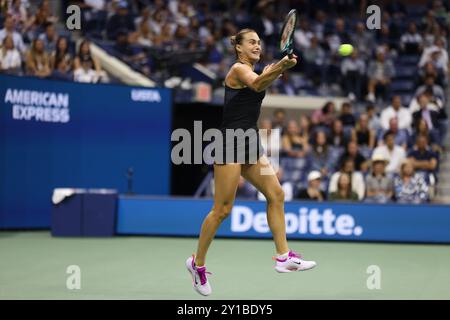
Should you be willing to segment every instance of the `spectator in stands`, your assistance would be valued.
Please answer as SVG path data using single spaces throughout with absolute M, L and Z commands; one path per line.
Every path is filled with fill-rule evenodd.
M 131 37 L 131 41 L 132 43 L 136 43 L 145 47 L 152 47 L 154 43 L 155 35 L 150 28 L 150 23 L 149 25 L 148 20 L 142 20 L 139 24 L 137 28 L 137 32 L 133 35 Z
M 166 23 L 162 25 L 160 33 L 156 33 L 156 35 L 154 39 L 155 45 L 160 47 L 167 46 L 172 46 L 174 42 L 174 31 L 171 24 L 170 23 Z
M 359 147 L 363 147 L 369 150 L 372 150 L 375 146 L 375 134 L 376 134 L 375 130 L 371 129 L 369 126 L 369 119 L 367 115 L 368 114 L 361 114 L 358 121 L 356 126 L 354 135 L 353 140 L 356 141 Z
M 260 1 L 258 4 L 256 9 L 258 13 L 254 15 L 252 23 L 253 27 L 261 37 L 264 43 L 270 46 L 274 45 L 276 41 L 276 32 L 277 32 L 275 23 L 276 21 L 276 14 L 275 9 L 273 3 L 269 2 L 264 2 Z
M 320 109 L 315 110 L 311 116 L 311 122 L 313 126 L 315 126 L 328 127 L 332 125 L 336 117 L 335 112 L 335 105 L 333 102 L 329 101 Z
M 80 65 L 81 67 L 76 69 L 74 72 L 74 81 L 76 82 L 93 83 L 97 83 L 99 80 L 99 75 L 95 70 L 92 61 L 89 56 L 83 56 L 80 60 Z
M 443 144 L 446 135 L 448 130 L 448 117 L 446 109 L 446 106 L 442 100 L 437 97 L 433 95 L 431 88 L 427 88 L 424 92 L 424 95 L 428 98 L 429 102 L 428 107 L 432 110 L 437 111 L 438 115 L 438 126 L 437 130 L 439 134 L 439 144 Z
M 150 30 L 151 30 L 151 23 L 152 15 L 152 11 L 150 6 L 143 6 L 140 11 L 140 15 L 134 19 L 135 29 L 139 29 L 142 24 L 143 23 L 147 24 Z
M 13 0 L 8 8 L 7 13 L 7 15 L 11 16 L 16 26 L 16 29 L 19 33 L 23 31 L 22 30 L 25 24 L 28 20 L 28 12 L 27 8 L 29 4 L 28 0 Z
M 299 124 L 300 134 L 304 136 L 308 137 L 308 142 L 309 140 L 311 123 L 309 117 L 306 115 L 304 114 L 300 116 L 299 120 Z
M 287 156 L 292 157 L 304 157 L 309 150 L 308 140 L 308 136 L 302 136 L 299 131 L 299 129 L 296 120 L 289 120 L 286 131 L 282 136 L 282 149 Z
M 184 49 L 188 49 L 189 45 L 193 40 L 194 39 L 190 36 L 188 27 L 183 25 L 177 25 L 177 26 L 174 33 L 174 44 L 173 49 L 175 50 Z
M 336 53 L 341 43 L 348 43 L 351 41 L 348 32 L 346 31 L 345 20 L 341 18 L 337 18 L 335 21 L 335 25 L 333 29 L 333 32 L 329 35 L 328 40 L 328 44 L 330 48 L 332 53 Z
M 47 0 L 43 0 L 40 4 L 37 11 L 25 25 L 23 32 L 27 34 L 28 39 L 35 39 L 40 34 L 45 31 L 45 26 L 49 23 L 57 23 L 58 19 L 52 12 L 49 1 Z
M 316 36 L 312 36 L 310 40 L 309 46 L 303 50 L 304 68 L 305 73 L 308 78 L 312 79 L 315 86 L 319 86 L 324 80 L 325 76 L 324 74 L 325 70 L 325 61 L 326 55 L 324 50 L 320 45 Z
M 327 144 L 326 135 L 324 131 L 319 130 L 315 133 L 315 137 L 310 154 L 311 169 L 314 170 L 320 171 L 323 177 L 326 177 L 330 173 L 333 168 L 333 159 L 331 153 Z
M 120 59 L 124 61 L 137 70 L 148 76 L 150 75 L 150 65 L 149 58 L 141 48 L 135 48 L 131 47 L 129 41 L 129 37 L 125 31 L 121 31 L 117 33 L 117 40 L 114 49 Z
M 208 36 L 204 41 L 205 48 L 207 53 L 205 56 L 205 60 L 203 63 L 206 67 L 216 73 L 221 77 L 225 77 L 228 69 L 224 67 L 222 63 L 223 60 L 223 56 L 217 45 L 217 44 L 213 36 Z
M 427 75 L 425 79 L 425 84 L 417 88 L 416 93 L 415 91 L 415 96 L 418 96 L 422 94 L 427 90 L 431 91 L 433 96 L 439 99 L 444 102 L 445 102 L 445 93 L 443 87 L 435 83 L 435 79 L 436 78 L 431 75 Z
M 281 130 L 281 134 L 284 134 L 286 121 L 286 113 L 284 109 L 279 108 L 279 109 L 274 110 L 273 115 L 272 128 L 275 129 L 279 129 Z
M 377 29 L 376 38 L 376 44 L 379 46 L 387 46 L 391 48 L 397 49 L 398 46 L 396 42 L 395 35 L 392 34 L 391 31 L 390 27 L 388 23 L 383 23 L 382 22 L 381 27 L 378 31 Z
M 359 171 L 355 171 L 355 161 L 350 157 L 346 157 L 340 164 L 340 170 L 332 175 L 330 179 L 328 190 L 329 193 L 335 192 L 338 188 L 338 182 L 340 175 L 344 173 L 350 176 L 351 182 L 351 190 L 357 194 L 358 199 L 363 200 L 365 193 L 365 186 L 363 174 Z
M 168 3 L 168 7 L 172 14 L 175 23 L 179 25 L 187 26 L 189 23 L 189 17 L 194 15 L 194 10 L 190 4 L 189 5 L 189 1 L 183 0 L 180 0 L 176 1 L 171 1 Z
M 272 156 L 279 155 L 280 148 L 281 144 L 281 137 L 280 132 L 276 130 L 272 130 L 272 123 L 270 119 L 262 119 L 260 127 L 260 133 L 261 143 L 270 161 Z
M 374 40 L 371 32 L 367 29 L 365 24 L 361 22 L 358 22 L 355 27 L 355 32 L 350 35 L 351 39 L 351 43 L 355 46 L 355 50 L 357 53 L 358 59 L 360 55 L 362 59 L 366 59 L 370 57 L 372 53 L 374 46 Z M 364 67 L 365 69 L 365 64 Z
M 335 191 L 330 192 L 328 197 L 330 201 L 358 201 L 358 196 L 353 190 L 352 192 L 352 187 L 351 180 L 348 174 L 344 173 L 339 173 L 339 175 L 337 181 L 337 190 Z
M 14 46 L 20 53 L 24 53 L 26 49 L 26 48 L 23 41 L 22 35 L 15 30 L 15 26 L 14 21 L 12 16 L 8 15 L 7 15 L 3 24 L 4 28 L 0 30 L 0 42 L 1 44 L 6 37 L 7 36 L 11 36 L 13 41 Z
M 372 157 L 372 172 L 366 176 L 366 182 L 365 180 L 366 190 L 366 196 L 365 200 L 369 202 L 385 203 L 391 200 L 393 196 L 393 180 L 390 176 L 385 173 L 385 169 L 387 161 L 383 156 L 375 153 Z
M 350 135 L 346 136 L 344 130 L 343 125 L 341 120 L 337 119 L 335 119 L 332 126 L 331 130 L 328 136 L 328 144 L 331 146 L 340 148 L 344 148 L 346 145 L 349 139 Z
M 413 119 L 414 127 L 417 127 L 419 119 L 424 119 L 431 134 L 435 134 L 439 127 L 439 114 L 437 111 L 429 109 L 429 98 L 424 94 L 417 97 L 418 103 L 420 110 L 413 112 Z
M 386 173 L 395 173 L 399 172 L 400 166 L 403 161 L 406 157 L 406 153 L 404 148 L 395 144 L 395 135 L 391 131 L 387 131 L 383 136 L 384 144 L 374 149 L 373 154 L 378 154 L 382 156 L 389 161 L 388 165 L 386 167 Z
M 135 31 L 135 26 L 131 14 L 129 13 L 127 1 L 121 0 L 118 4 L 116 9 L 116 13 L 111 17 L 109 19 L 106 26 L 107 38 L 111 40 L 116 40 L 119 31 L 124 31 L 128 34 Z
M 424 36 L 423 35 L 424 41 L 424 51 L 433 45 L 437 39 L 443 40 L 443 43 L 446 44 L 447 42 L 444 36 L 443 38 L 441 34 L 442 33 L 440 25 L 436 22 L 434 22 L 429 29 L 423 30 Z M 422 54 L 423 56 L 423 51 Z
M 361 86 L 363 82 L 365 75 L 365 62 L 358 56 L 358 52 L 355 48 L 349 58 L 344 59 L 341 65 L 341 71 L 343 78 L 344 89 L 346 94 L 351 101 L 357 100 L 361 100 Z
M 447 60 L 447 64 L 446 62 L 445 64 L 445 59 L 442 59 L 442 54 L 441 50 L 437 49 L 434 49 L 431 53 L 431 55 L 428 61 L 429 62 L 433 65 L 437 72 L 438 76 L 438 77 L 442 78 L 441 83 L 446 83 L 446 81 L 448 70 L 448 57 Z
M 378 116 L 374 105 L 372 104 L 368 104 L 366 107 L 366 111 L 369 123 L 369 128 L 377 133 L 381 128 L 381 122 L 379 116 Z
M 168 15 L 168 11 L 163 8 L 159 8 L 161 9 L 155 9 L 153 12 L 151 20 L 149 21 L 151 29 L 156 35 L 160 35 L 162 33 L 162 29 L 164 25 L 168 25 L 170 29 L 171 32 L 173 32 L 171 25 L 167 23 L 168 19 L 169 19 Z
M 306 189 L 300 189 L 295 196 L 295 199 L 308 200 L 316 201 L 321 202 L 326 199 L 326 194 L 320 189 L 321 181 L 321 173 L 318 171 L 310 171 L 307 177 L 308 185 Z
M 401 129 L 409 130 L 411 129 L 412 119 L 410 111 L 406 108 L 402 106 L 401 97 L 398 95 L 393 96 L 391 105 L 384 109 L 381 114 L 381 125 L 384 130 L 389 130 L 390 126 L 390 120 L 395 117 L 398 121 L 398 129 L 403 130 Z
M 376 56 L 376 60 L 372 60 L 369 64 L 367 75 L 369 77 L 368 90 L 368 95 L 367 97 L 369 101 L 375 102 L 376 98 L 376 91 L 381 91 L 383 99 L 384 101 L 388 95 L 388 87 L 391 83 L 391 79 L 395 74 L 395 70 L 391 60 L 385 60 L 385 53 L 382 51 L 378 51 Z
M 105 28 L 106 22 L 108 15 L 108 0 L 83 0 L 80 2 L 74 3 L 80 7 L 82 15 L 83 26 L 83 30 L 88 32 L 91 35 L 101 37 L 101 32 Z M 109 3 L 112 8 L 113 3 Z
M 286 95 L 290 96 L 294 96 L 297 95 L 297 91 L 292 82 L 290 78 L 289 73 L 286 72 L 281 75 L 280 79 L 277 80 L 274 87 L 271 87 L 274 89 L 274 93 Z
M 443 87 L 444 85 L 444 79 L 441 73 L 440 75 L 431 61 L 427 61 L 423 67 L 418 70 L 418 75 L 419 77 L 418 81 L 418 85 L 422 85 L 425 84 L 425 79 L 430 76 L 434 78 L 435 79 L 435 83 Z
M 442 148 L 439 145 L 439 139 L 438 135 L 434 134 L 431 134 L 428 128 L 427 123 L 424 119 L 420 119 L 417 124 L 417 126 L 413 132 L 413 133 L 410 138 L 410 142 L 408 146 L 412 148 L 416 142 L 418 136 L 422 135 L 426 136 L 430 146 L 432 150 L 438 153 L 442 152 Z
M 310 30 L 308 21 L 305 19 L 300 19 L 299 25 L 294 34 L 294 38 L 295 44 L 298 49 L 303 52 L 311 46 L 311 41 L 314 36 L 314 33 Z
M 51 73 L 50 63 L 50 59 L 48 54 L 45 50 L 43 41 L 40 39 L 35 39 L 32 44 L 31 47 L 27 53 L 26 60 L 26 74 L 42 78 L 48 77 Z
M 84 60 L 90 59 L 92 63 L 94 69 L 98 74 L 102 74 L 102 69 L 99 60 L 91 54 L 90 47 L 90 43 L 88 40 L 84 40 L 80 43 L 79 47 L 78 52 L 74 59 L 74 70 L 81 68 L 81 61 Z
M 416 171 L 421 171 L 426 173 L 431 174 L 435 173 L 438 165 L 438 154 L 430 149 L 428 142 L 428 137 L 424 135 L 418 135 L 416 139 L 416 143 L 413 149 L 408 153 L 408 158 Z
M 411 22 L 408 26 L 407 33 L 403 34 L 400 40 L 401 49 L 404 54 L 419 54 L 422 52 L 423 48 L 423 39 L 419 32 L 417 31 L 417 27 L 415 23 Z
M 341 107 L 341 111 L 339 117 L 339 119 L 342 123 L 344 127 L 354 127 L 356 123 L 355 117 L 353 113 L 352 106 L 349 102 L 344 102 Z
M 19 51 L 14 47 L 14 43 L 13 39 L 11 35 L 7 35 L 3 40 L 0 49 L 0 73 L 19 75 L 21 74 L 21 57 Z
M 323 10 L 320 9 L 315 12 L 315 19 L 311 24 L 311 29 L 314 34 L 318 39 L 320 41 L 324 40 L 325 31 L 327 22 L 328 22 L 327 15 Z
M 400 203 L 423 203 L 428 201 L 429 197 L 429 188 L 423 176 L 419 174 L 415 173 L 413 164 L 407 160 L 401 164 L 400 175 L 394 178 L 394 193 L 396 201 Z
M 394 143 L 399 146 L 406 150 L 407 145 L 408 147 L 409 136 L 408 131 L 405 129 L 399 129 L 398 126 L 398 119 L 397 117 L 393 117 L 389 122 L 389 129 L 385 131 L 384 132 L 388 131 L 394 135 Z M 378 145 L 382 145 L 383 143 L 383 133 L 378 140 Z
M 47 52 L 51 52 L 55 50 L 58 37 L 54 24 L 50 23 L 47 23 L 45 27 L 45 32 L 39 35 L 39 37 L 44 43 L 45 49 Z
M 367 160 L 360 152 L 357 145 L 356 141 L 349 141 L 344 152 L 341 156 L 339 160 L 339 167 L 343 167 L 344 162 L 349 158 L 353 160 L 354 162 L 354 166 L 356 171 L 360 171 L 365 174 L 368 170 L 369 164 Z
M 73 57 L 69 50 L 68 38 L 64 37 L 59 37 L 56 43 L 56 47 L 55 49 L 51 54 L 50 61 L 50 65 L 52 69 L 54 69 L 58 68 L 58 66 L 56 62 L 57 60 L 59 61 L 64 60 L 66 65 L 71 69 L 71 68 L 73 61 Z
M 449 61 L 448 53 L 445 47 L 443 39 L 439 38 L 434 41 L 434 45 L 425 49 L 423 52 L 419 62 L 419 66 L 420 68 L 424 67 L 427 62 L 432 62 L 433 60 L 432 56 L 435 54 L 437 59 L 436 64 L 436 65 L 441 66 L 446 70 L 448 65 Z
M 54 62 L 54 66 L 52 69 L 51 79 L 66 81 L 71 81 L 73 80 L 73 76 L 71 68 L 71 64 L 69 64 L 68 60 L 60 57 L 57 57 Z

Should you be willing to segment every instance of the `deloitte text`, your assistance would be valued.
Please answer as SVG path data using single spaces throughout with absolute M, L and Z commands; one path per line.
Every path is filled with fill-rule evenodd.
M 352 215 L 346 214 L 335 215 L 332 209 L 325 209 L 322 213 L 316 208 L 309 209 L 305 207 L 300 207 L 298 213 L 288 212 L 285 213 L 286 227 L 286 234 L 293 234 L 327 235 L 354 236 L 360 237 L 363 232 L 363 228 L 357 225 Z M 231 231 L 236 233 L 253 231 L 257 233 L 266 233 L 270 232 L 266 216 L 266 212 L 262 212 L 254 213 L 253 210 L 245 206 L 236 206 L 232 208 L 231 219 Z
M 69 95 L 66 93 L 60 93 L 15 89 L 8 88 L 4 97 L 4 104 L 12 104 L 12 119 L 17 120 L 66 123 L 70 121 L 69 107 Z

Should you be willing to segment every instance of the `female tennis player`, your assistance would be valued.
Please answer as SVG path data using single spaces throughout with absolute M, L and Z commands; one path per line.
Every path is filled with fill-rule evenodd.
M 186 260 L 186 267 L 192 276 L 194 289 L 202 295 L 210 295 L 212 290 L 206 274 L 205 260 L 208 249 L 221 223 L 231 212 L 240 176 L 242 176 L 264 194 L 267 200 L 267 220 L 274 239 L 277 255 L 275 259 L 275 270 L 281 273 L 311 269 L 317 264 L 313 261 L 304 261 L 300 255 L 289 249 L 286 237 L 284 209 L 284 194 L 274 170 L 267 158 L 263 153 L 257 128 L 257 122 L 260 112 L 261 103 L 265 95 L 265 89 L 271 85 L 284 71 L 296 65 L 298 58 L 294 55 L 290 58 L 286 56 L 276 63 L 266 66 L 260 75 L 254 73 L 254 66 L 259 61 L 261 53 L 261 42 L 256 31 L 249 29 L 243 29 L 230 39 L 235 49 L 237 61 L 231 68 L 225 79 L 225 101 L 221 128 L 223 133 L 228 129 L 253 129 L 254 134 L 244 144 L 245 152 L 243 161 L 236 156 L 242 146 L 235 145 L 234 139 L 225 139 L 223 154 L 224 162 L 217 159 L 214 164 L 214 204 L 212 209 L 204 220 L 199 237 L 197 252 Z M 226 156 L 233 151 L 235 156 L 231 158 Z M 253 156 L 257 161 L 253 163 L 248 162 Z M 270 169 L 270 174 L 265 173 Z

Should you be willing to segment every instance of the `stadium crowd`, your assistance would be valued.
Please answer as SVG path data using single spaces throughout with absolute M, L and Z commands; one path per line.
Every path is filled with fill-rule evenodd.
M 90 52 L 89 41 L 83 41 L 77 48 L 71 38 L 70 34 L 67 30 L 61 33 L 57 31 L 57 23 L 60 19 L 53 11 L 49 0 L 38 1 L 20 0 L 1 1 L 0 22 L 3 27 L 0 31 L 0 73 L 16 75 L 23 75 L 44 78 L 71 81 L 94 83 L 108 80 L 108 76 L 102 69 L 99 62 Z
M 339 108 L 331 101 L 312 114 L 295 119 L 287 119 L 284 110 L 276 110 L 273 119 L 262 119 L 260 127 L 269 130 L 280 128 L 281 169 L 278 173 L 288 200 L 295 198 L 348 200 L 416 202 L 429 201 L 436 183 L 440 159 L 448 126 L 445 89 L 448 85 L 448 49 L 450 18 L 448 1 L 431 0 L 424 6 L 408 6 L 397 0 L 388 1 L 381 9 L 381 27 L 370 31 L 366 26 L 366 8 L 372 1 L 290 0 L 209 1 L 169 0 L 65 0 L 63 7 L 76 3 L 82 10 L 82 34 L 86 39 L 76 46 L 69 32 L 57 27 L 63 15 L 53 12 L 49 0 L 0 0 L 0 73 L 93 83 L 110 81 L 99 62 L 90 52 L 90 41 L 108 48 L 109 52 L 150 78 L 156 77 L 168 66 L 159 59 L 165 53 L 204 52 L 194 61 L 202 64 L 218 76 L 213 86 L 220 87 L 225 74 L 235 58 L 229 37 L 245 26 L 255 29 L 263 41 L 263 56 L 255 71 L 279 58 L 277 44 L 279 31 L 285 14 L 292 8 L 299 8 L 302 15 L 295 36 L 296 51 L 301 58 L 292 72 L 286 73 L 269 89 L 269 93 L 290 95 L 345 96 L 349 100 Z M 247 182 L 241 181 L 237 196 L 262 198 Z M 341 57 L 337 52 L 341 43 L 352 43 L 355 48 L 350 57 Z M 176 67 L 176 73 L 185 69 Z
M 398 96 L 393 97 L 390 105 L 383 110 L 380 116 L 373 112 L 374 106 L 369 104 L 364 112 L 359 113 L 353 112 L 351 103 L 345 102 L 337 113 L 334 102 L 328 102 L 320 109 L 309 115 L 303 114 L 296 120 L 287 118 L 285 110 L 277 109 L 271 118 L 261 119 L 260 128 L 266 130 L 268 138 L 262 137 L 262 144 L 273 165 L 279 163 L 278 175 L 285 193 L 286 200 L 301 199 L 322 201 L 326 199 L 335 200 L 376 202 L 381 203 L 392 201 L 407 203 L 421 203 L 430 201 L 434 194 L 440 157 L 443 147 L 441 142 L 446 133 L 446 129 L 442 129 L 438 113 L 432 103 L 423 93 L 419 98 L 419 110 L 403 107 Z M 253 186 L 241 178 L 236 197 L 265 200 L 263 196 Z

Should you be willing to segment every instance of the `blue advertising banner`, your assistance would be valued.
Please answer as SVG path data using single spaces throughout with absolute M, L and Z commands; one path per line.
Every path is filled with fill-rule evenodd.
M 6 76 L 0 75 L 0 228 L 46 228 L 50 227 L 51 194 L 54 187 L 99 188 L 111 188 L 123 193 L 127 190 L 126 172 L 131 166 L 134 171 L 134 192 L 150 194 L 167 195 L 170 191 L 170 158 L 171 90 L 104 84 L 85 84 L 45 80 L 33 78 Z
M 438 205 L 412 205 L 392 204 L 376 205 L 378 204 L 322 203 L 293 201 L 285 203 L 285 214 L 288 238 L 295 239 L 347 240 L 374 241 L 450 243 L 450 206 Z M 121 234 L 136 234 L 178 236 L 197 236 L 204 218 L 212 208 L 213 201 L 182 198 L 169 198 L 136 196 L 132 197 L 122 196 L 119 199 L 117 223 L 117 232 Z M 224 221 L 216 236 L 232 237 L 272 238 L 266 217 L 266 203 L 259 201 L 244 201 L 236 200 L 229 218 Z

